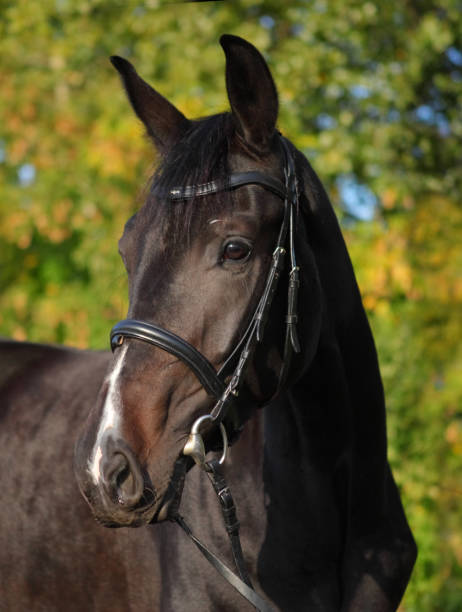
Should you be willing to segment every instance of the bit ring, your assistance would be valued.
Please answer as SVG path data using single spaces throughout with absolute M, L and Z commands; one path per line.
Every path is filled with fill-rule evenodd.
M 194 422 L 189 436 L 183 450 L 183 454 L 192 457 L 196 464 L 205 469 L 205 464 L 206 460 L 205 455 L 205 448 L 202 436 L 199 430 L 202 423 L 208 420 L 213 420 L 212 415 L 208 414 L 200 417 Z M 218 462 L 221 466 L 226 459 L 228 448 L 228 440 L 226 430 L 223 423 L 219 423 L 220 431 L 222 436 L 223 446 L 223 452 Z

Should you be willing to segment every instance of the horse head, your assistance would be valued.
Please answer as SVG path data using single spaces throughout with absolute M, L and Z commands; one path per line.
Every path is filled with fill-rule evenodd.
M 109 526 L 139 525 L 168 518 L 175 510 L 185 472 L 193 463 L 182 453 L 192 425 L 198 418 L 209 413 L 218 400 L 183 358 L 183 351 L 194 350 L 212 369 L 212 382 L 219 371 L 224 390 L 244 349 L 251 348 L 239 384 L 239 396 L 226 411 L 224 422 L 228 436 L 235 440 L 253 410 L 264 405 L 306 370 L 316 350 L 321 326 L 321 291 L 315 258 L 309 244 L 305 224 L 298 222 L 299 207 L 310 208 L 303 191 L 304 157 L 276 131 L 278 104 L 276 89 L 265 60 L 251 44 L 237 37 L 226 35 L 220 40 L 226 56 L 226 83 L 231 112 L 191 121 L 141 78 L 129 62 L 117 57 L 111 59 L 121 76 L 131 104 L 161 156 L 145 204 L 127 223 L 118 247 L 129 277 L 129 325 L 114 328 L 114 359 L 75 450 L 75 469 L 79 486 L 98 520 Z M 300 294 L 289 299 L 304 305 L 298 313 L 287 314 L 291 281 L 289 262 L 274 264 L 274 252 L 284 224 L 292 242 L 286 247 L 297 251 L 297 266 L 303 273 Z M 180 347 L 180 354 L 143 341 L 134 332 L 133 320 L 160 332 L 161 339 L 173 337 Z M 265 293 L 271 290 L 275 296 L 264 315 L 267 324 L 261 333 L 252 331 Z M 211 426 L 205 437 L 207 449 L 220 449 L 219 429 Z M 300 200 L 293 199 L 290 219 L 287 210 L 290 189 L 300 191 Z M 281 276 L 278 284 L 268 289 L 268 275 Z M 288 185 L 288 158 L 293 167 L 293 185 Z M 294 344 L 289 368 L 286 343 Z M 252 333 L 256 340 L 245 344 Z

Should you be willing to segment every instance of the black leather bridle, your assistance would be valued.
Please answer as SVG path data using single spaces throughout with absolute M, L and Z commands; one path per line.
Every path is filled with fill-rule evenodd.
M 245 370 L 258 343 L 262 340 L 270 309 L 284 265 L 285 255 L 289 251 L 290 261 L 285 338 L 283 359 L 278 382 L 278 390 L 286 381 L 293 353 L 301 351 L 297 331 L 297 299 L 299 284 L 299 268 L 296 261 L 295 248 L 296 217 L 298 209 L 298 187 L 293 155 L 285 139 L 281 135 L 280 140 L 284 155 L 284 182 L 259 171 L 233 173 L 223 182 L 213 181 L 199 185 L 190 185 L 171 189 L 168 196 L 171 201 L 185 200 L 235 189 L 245 185 L 259 185 L 280 197 L 284 202 L 284 213 L 264 289 L 252 318 L 240 340 L 218 372 L 203 354 L 185 340 L 169 331 L 148 322 L 131 319 L 122 320 L 113 327 L 110 335 L 111 347 L 113 351 L 127 338 L 141 340 L 170 353 L 185 363 L 194 373 L 206 392 L 216 400 L 210 414 L 200 417 L 194 424 L 182 454 L 189 455 L 208 473 L 220 501 L 226 526 L 230 539 L 236 565 L 240 578 L 231 571 L 194 537 L 184 520 L 179 516 L 174 517 L 216 569 L 245 597 L 259 610 L 270 611 L 270 607 L 253 589 L 246 571 L 239 539 L 239 527 L 231 494 L 224 480 L 219 468 L 226 455 L 227 437 L 222 423 L 239 393 Z M 204 445 L 199 430 L 199 424 L 205 420 L 211 420 L 210 424 L 221 427 L 225 449 L 220 461 L 206 462 Z
M 273 177 L 259 171 L 232 173 L 225 182 L 212 181 L 198 186 L 175 187 L 169 191 L 170 200 L 174 201 L 204 196 L 253 184 L 264 187 L 284 200 L 284 213 L 275 249 L 263 292 L 249 325 L 236 346 L 218 372 L 215 369 L 205 356 L 185 340 L 169 331 L 148 322 L 131 319 L 122 320 L 113 327 L 110 336 L 112 351 L 123 343 L 124 338 L 132 338 L 146 342 L 172 354 L 183 362 L 192 370 L 207 393 L 217 400 L 210 414 L 213 423 L 218 424 L 222 422 L 233 400 L 238 395 L 245 369 L 256 346 L 262 339 L 269 312 L 284 265 L 285 256 L 288 248 L 291 264 L 289 273 L 288 296 L 288 303 L 283 361 L 279 377 L 279 387 L 285 382 L 290 365 L 292 353 L 301 351 L 296 328 L 297 320 L 297 295 L 299 284 L 299 269 L 296 262 L 294 239 L 296 214 L 298 205 L 298 189 L 293 156 L 285 139 L 281 137 L 285 160 L 284 170 L 285 184 Z M 225 378 L 229 378 L 229 383 L 225 383 Z

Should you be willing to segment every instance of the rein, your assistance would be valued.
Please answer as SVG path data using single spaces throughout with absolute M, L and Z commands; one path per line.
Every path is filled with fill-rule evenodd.
M 220 462 L 213 460 L 206 463 L 204 468 L 212 484 L 220 503 L 225 526 L 230 542 L 234 561 L 238 575 L 233 572 L 200 541 L 195 536 L 183 517 L 178 514 L 173 519 L 185 532 L 203 555 L 216 570 L 245 598 L 258 610 L 262 612 L 274 612 L 273 608 L 254 590 L 247 572 L 240 542 L 239 531 L 240 526 L 231 492 L 226 483 L 220 468 Z
M 245 185 L 257 184 L 277 195 L 284 201 L 284 213 L 265 286 L 253 316 L 244 334 L 219 371 L 194 347 L 185 340 L 169 331 L 148 322 L 130 319 L 121 320 L 113 328 L 110 335 L 111 347 L 113 351 L 124 342 L 125 337 L 141 340 L 168 352 L 184 362 L 193 372 L 208 394 L 216 400 L 211 412 L 195 420 L 182 454 L 191 457 L 209 476 L 220 503 L 225 524 L 230 540 L 238 576 L 230 570 L 194 536 L 182 517 L 178 515 L 174 518 L 218 572 L 258 610 L 270 612 L 271 608 L 253 589 L 245 567 L 239 537 L 239 523 L 237 519 L 233 500 L 220 468 L 226 457 L 228 442 L 223 420 L 235 406 L 235 399 L 239 394 L 245 371 L 258 343 L 262 341 L 271 306 L 284 265 L 285 256 L 289 251 L 290 263 L 284 348 L 283 358 L 276 393 L 281 389 L 287 378 L 293 353 L 301 352 L 297 331 L 297 300 L 299 284 L 299 268 L 296 261 L 295 246 L 296 217 L 298 206 L 298 188 L 294 162 L 291 150 L 282 136 L 280 140 L 284 153 L 284 182 L 259 171 L 233 173 L 224 182 L 212 181 L 204 184 L 176 187 L 170 190 L 168 199 L 175 201 L 204 196 L 238 188 Z M 219 461 L 206 462 L 206 452 L 199 425 L 210 420 L 209 426 L 220 426 L 223 442 L 223 454 Z

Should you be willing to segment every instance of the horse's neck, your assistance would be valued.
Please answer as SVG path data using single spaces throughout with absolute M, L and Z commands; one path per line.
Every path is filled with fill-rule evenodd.
M 284 394 L 265 408 L 257 411 L 246 424 L 240 439 L 232 448 L 224 470 L 226 479 L 233 496 L 241 526 L 240 534 L 243 552 L 253 583 L 276 601 L 284 601 L 287 596 L 282 585 L 292 583 L 296 592 L 303 592 L 318 588 L 307 583 L 306 575 L 315 576 L 319 568 L 328 573 L 339 557 L 340 526 L 331 479 L 327 473 L 329 468 L 312 460 L 313 439 L 309 432 L 311 425 L 310 410 L 318 414 L 322 410 L 315 397 L 303 392 L 304 401 Z M 180 511 L 196 535 L 230 568 L 234 567 L 230 546 L 217 498 L 205 473 L 194 467 L 187 475 Z M 198 551 L 193 550 L 185 535 L 171 525 L 163 534 L 162 541 L 170 556 L 175 548 L 177 563 L 194 564 L 195 570 L 193 592 L 206 588 L 215 605 L 209 609 L 221 609 L 221 593 L 227 602 L 234 596 L 231 588 L 225 587 L 221 578 L 216 578 L 216 590 L 211 590 L 210 580 L 215 584 L 214 573 Z M 242 609 L 242 599 L 236 594 L 236 609 Z M 163 584 L 168 584 L 168 580 L 164 575 Z M 281 605 L 285 609 L 291 609 L 290 605 Z

